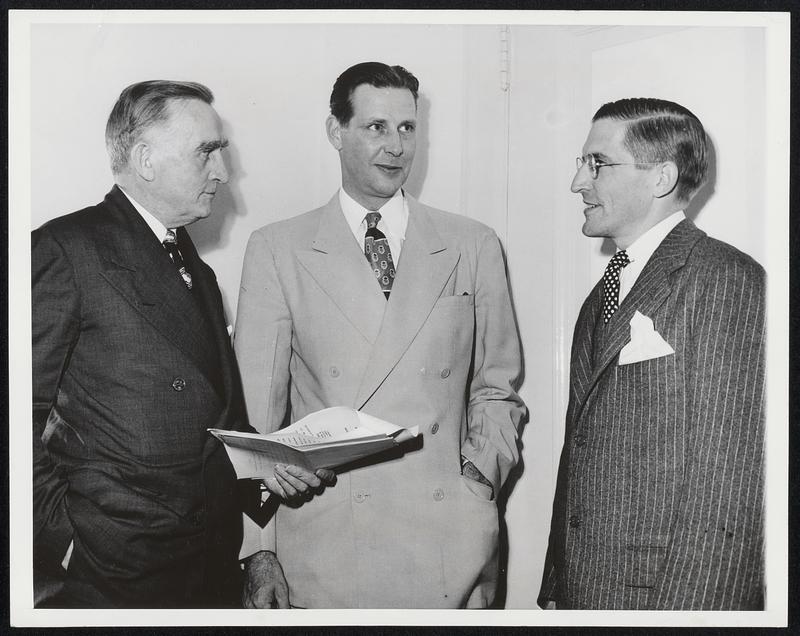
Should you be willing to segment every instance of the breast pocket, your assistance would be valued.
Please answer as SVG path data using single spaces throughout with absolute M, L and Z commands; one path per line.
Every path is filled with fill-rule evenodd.
M 462 295 L 444 296 L 438 299 L 434 306 L 434 310 L 447 310 L 452 308 L 457 309 L 465 309 L 474 308 L 475 302 L 475 297 L 471 294 L 460 294 Z

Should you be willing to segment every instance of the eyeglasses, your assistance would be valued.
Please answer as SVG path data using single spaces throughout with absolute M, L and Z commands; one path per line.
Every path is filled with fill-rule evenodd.
M 599 174 L 599 169 L 602 167 L 609 167 L 625 165 L 656 165 L 662 162 L 641 162 L 625 163 L 621 162 L 607 163 L 597 158 L 596 154 L 589 154 L 584 157 L 576 157 L 576 169 L 579 170 L 585 165 L 588 167 L 593 179 L 597 179 Z

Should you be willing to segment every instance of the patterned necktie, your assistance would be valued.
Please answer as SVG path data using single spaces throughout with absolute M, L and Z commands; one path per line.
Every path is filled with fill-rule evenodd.
M 368 226 L 365 237 L 364 247 L 365 255 L 372 268 L 373 272 L 381 287 L 386 299 L 388 300 L 396 272 L 388 241 L 384 233 L 378 229 L 377 225 L 381 218 L 381 214 L 377 212 L 368 212 L 365 217 Z
M 185 265 L 180 251 L 178 247 L 176 233 L 172 230 L 168 230 L 163 241 L 163 244 L 173 262 L 176 266 L 188 289 L 192 290 L 192 278 Z
M 607 324 L 620 305 L 619 304 L 620 277 L 619 276 L 620 270 L 629 264 L 630 260 L 625 250 L 621 250 L 612 257 L 607 266 L 603 278 L 603 322 Z

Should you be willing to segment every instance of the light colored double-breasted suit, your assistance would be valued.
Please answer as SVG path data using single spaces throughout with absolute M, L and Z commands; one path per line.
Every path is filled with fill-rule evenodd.
M 757 609 L 762 607 L 764 319 L 765 272 L 753 259 L 698 230 L 690 220 L 684 220 L 664 239 L 607 325 L 601 320 L 602 280 L 585 301 L 577 321 L 572 348 L 570 399 L 540 603 L 555 599 L 559 608 L 636 609 Z M 631 339 L 630 323 L 636 311 L 652 319 L 654 328 L 674 350 L 672 354 L 620 365 L 620 352 Z
M 390 299 L 386 301 L 335 197 L 327 205 L 297 217 L 261 228 L 252 235 L 246 254 L 239 301 L 235 340 L 251 425 L 262 431 L 273 431 L 312 412 L 335 405 L 350 406 L 404 427 L 420 426 L 421 438 L 404 448 L 358 464 L 340 473 L 337 484 L 298 508 L 280 507 L 273 522 L 274 546 L 289 583 L 291 604 L 303 607 L 483 607 L 492 602 L 497 581 L 498 512 L 489 487 L 461 476 L 461 455 L 472 461 L 498 492 L 518 458 L 517 428 L 526 411 L 516 392 L 521 366 L 520 349 L 499 241 L 492 230 L 470 219 L 426 207 L 408 196 L 409 223 Z

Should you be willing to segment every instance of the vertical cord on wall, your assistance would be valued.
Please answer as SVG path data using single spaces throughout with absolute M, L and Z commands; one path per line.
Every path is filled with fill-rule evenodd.
M 505 192 L 505 241 L 507 249 L 511 249 L 509 243 L 510 235 L 509 221 L 510 215 L 509 205 L 510 201 L 510 82 L 510 27 L 506 25 L 501 25 L 499 33 L 500 53 L 500 88 L 504 95 L 505 117 L 503 124 L 503 130 L 505 138 L 505 173 L 506 177 Z

